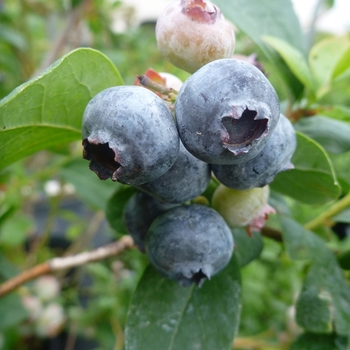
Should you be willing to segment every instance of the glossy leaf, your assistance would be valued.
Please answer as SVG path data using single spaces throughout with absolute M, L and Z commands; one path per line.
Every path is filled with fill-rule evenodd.
M 297 136 L 297 148 L 293 156 L 292 161 L 294 168 L 290 170 L 279 173 L 270 185 L 273 190 L 291 197 L 299 201 L 309 204 L 323 204 L 335 199 L 339 196 L 340 189 L 336 179 L 333 167 L 328 155 L 318 143 L 298 131 Z
M 264 42 L 262 38 L 267 35 L 276 37 L 288 43 L 299 51 L 305 54 L 305 44 L 299 21 L 294 11 L 292 2 L 289 0 L 280 0 L 277 2 L 266 0 L 257 1 L 253 0 L 216 0 L 215 2 L 222 11 L 225 16 L 230 20 L 242 31 L 249 36 L 251 40 L 257 44 L 271 62 L 276 69 L 277 73 L 281 75 L 288 87 L 296 98 L 300 97 L 303 87 L 276 53 L 275 51 Z
M 323 40 L 314 45 L 310 51 L 309 58 L 310 67 L 318 88 L 318 95 L 319 97 L 326 93 L 330 87 L 331 81 L 334 76 L 338 76 L 343 69 L 342 65 L 337 67 L 338 63 L 350 47 L 350 39 L 345 36 L 341 37 L 332 37 Z M 337 68 L 337 72 L 334 71 Z
M 294 124 L 295 128 L 301 132 L 307 135 L 323 146 L 327 152 L 338 154 L 345 152 L 350 151 L 350 123 L 347 123 L 329 118 L 320 116 L 313 116 L 315 117 L 302 118 L 301 120 Z
M 305 229 L 299 224 L 290 218 L 282 217 L 281 222 L 284 241 L 287 252 L 293 260 L 301 260 L 308 259 L 311 263 L 302 292 L 299 296 L 299 302 L 297 302 L 297 323 L 307 331 L 314 332 L 320 332 L 331 331 L 333 326 L 336 332 L 344 335 L 348 334 L 350 319 L 350 288 L 346 281 L 334 255 L 328 248 L 323 240 L 312 232 Z M 310 304 L 314 305 L 313 314 L 310 315 Z
M 333 72 L 332 78 L 335 79 L 336 79 L 342 75 L 344 73 L 350 69 L 350 45 L 349 42 L 346 50 L 338 61 L 337 64 L 334 69 Z
M 263 249 L 263 242 L 262 238 L 261 233 L 257 232 L 253 232 L 251 238 L 244 229 L 240 228 L 231 230 L 234 238 L 235 250 L 238 259 L 241 267 L 246 265 L 258 257 L 259 257 Z
M 18 87 L 9 95 L 0 102 L 0 169 L 5 167 L 17 160 L 41 150 L 73 141 L 81 138 L 81 125 L 83 112 L 90 99 L 99 92 L 108 87 L 122 84 L 122 80 L 117 70 L 110 60 L 100 52 L 91 49 L 83 48 L 71 52 L 52 65 L 39 76 Z
M 227 350 L 232 349 L 232 343 L 237 330 L 241 305 L 240 300 L 241 287 L 240 282 L 240 268 L 237 260 L 234 256 L 228 266 L 209 281 L 205 281 L 201 289 L 194 285 L 190 287 L 181 287 L 175 282 L 162 277 L 150 266 L 146 270 L 135 293 L 129 310 L 125 333 L 125 350 L 152 350 L 156 349 L 179 350 L 192 350 L 196 349 L 207 350 Z
M 264 36 L 263 39 L 266 43 L 270 45 L 279 53 L 291 70 L 300 81 L 311 90 L 314 91 L 314 83 L 312 75 L 305 58 L 302 52 L 285 41 L 280 39 L 276 37 L 268 36 Z

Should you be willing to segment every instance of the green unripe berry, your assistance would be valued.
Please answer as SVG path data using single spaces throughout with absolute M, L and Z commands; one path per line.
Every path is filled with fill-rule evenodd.
M 264 225 L 268 214 L 275 213 L 275 210 L 267 203 L 269 196 L 269 187 L 267 186 L 260 188 L 254 188 L 247 190 L 239 190 L 228 188 L 221 184 L 214 192 L 212 200 L 212 205 L 222 216 L 231 228 L 238 227 L 247 227 L 248 231 L 259 231 Z

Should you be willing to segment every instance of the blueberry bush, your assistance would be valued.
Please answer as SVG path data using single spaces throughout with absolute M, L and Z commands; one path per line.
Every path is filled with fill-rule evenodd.
M 62 349 L 93 349 L 158 350 L 299 349 L 346 350 L 350 342 L 350 37 L 317 32 L 303 33 L 290 0 L 269 1 L 237 0 L 195 1 L 176 0 L 164 10 L 156 23 L 118 35 L 109 30 L 109 8 L 101 1 L 71 1 L 70 16 L 80 13 L 94 39 L 88 47 L 66 47 L 66 52 L 47 68 L 37 73 L 44 38 L 42 22 L 34 26 L 28 9 L 33 6 L 37 17 L 50 5 L 13 6 L 9 12 L 1 11 L 0 48 L 5 54 L 0 57 L 0 205 L 0 349 L 49 349 L 54 338 Z M 118 246 L 108 255 L 95 248 L 109 244 Z M 41 44 L 21 36 L 21 29 L 27 36 L 36 35 Z M 332 7 L 332 2 L 320 0 L 319 8 Z M 22 29 L 15 20 L 22 15 L 25 20 Z M 75 265 L 69 264 L 75 256 L 79 258 Z

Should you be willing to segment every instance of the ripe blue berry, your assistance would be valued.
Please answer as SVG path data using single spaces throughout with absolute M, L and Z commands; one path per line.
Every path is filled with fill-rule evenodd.
M 291 161 L 292 156 L 296 148 L 296 138 L 295 131 L 292 124 L 285 116 L 281 114 L 276 127 L 263 150 L 254 158 L 244 163 L 229 165 L 212 165 L 211 169 L 218 180 L 227 187 L 242 190 L 249 189 L 255 187 L 262 187 L 272 182 L 274 178 L 279 172 L 293 168 Z
M 129 233 L 132 237 L 135 243 L 141 252 L 145 252 L 145 241 L 147 232 L 151 224 L 155 218 L 169 209 L 174 207 L 176 205 L 167 203 L 162 203 L 153 197 L 145 193 L 139 192 L 130 197 L 124 209 L 123 218 L 124 223 Z
M 176 160 L 179 148 L 179 138 L 171 112 L 164 101 L 154 93 L 144 88 L 137 86 L 120 86 L 107 89 L 96 95 L 89 103 L 84 111 L 82 132 L 84 153 L 83 157 L 90 161 L 90 169 L 95 172 L 103 181 L 108 178 L 126 184 L 137 185 L 151 181 L 168 171 Z
M 206 190 L 210 180 L 210 168 L 208 164 L 198 159 L 187 151 L 180 141 L 180 149 L 177 159 L 171 168 L 164 174 L 151 182 L 146 183 L 136 187 L 137 188 L 155 197 L 159 200 L 164 202 L 180 204 L 198 196 Z
M 221 59 L 209 63 L 200 69 L 187 79 L 180 90 L 175 105 L 175 113 L 180 137 L 187 150 L 198 158 L 208 163 L 215 164 L 235 164 L 247 161 L 255 157 L 264 148 L 278 121 L 280 112 L 278 97 L 274 89 L 263 73 L 254 66 L 247 62 L 234 59 Z
M 147 234 L 146 241 L 146 252 L 153 266 L 161 273 L 168 278 L 176 281 L 183 286 L 188 286 L 194 283 L 200 286 L 206 278 L 210 279 L 210 277 L 218 272 L 226 266 L 232 256 L 233 248 L 233 238 L 230 230 L 224 220 L 214 209 L 201 205 L 193 204 L 189 205 L 178 206 L 169 210 L 154 220 Z

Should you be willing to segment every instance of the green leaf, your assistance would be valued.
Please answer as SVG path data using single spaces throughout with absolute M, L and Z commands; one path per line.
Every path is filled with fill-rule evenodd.
M 9 279 L 19 274 L 20 272 L 18 267 L 11 262 L 3 255 L 1 251 L 0 252 L 0 281 L 2 280 Z
M 235 252 L 240 263 L 240 266 L 243 267 L 258 257 L 259 257 L 263 249 L 263 242 L 262 237 L 260 232 L 253 232 L 251 238 L 244 229 L 240 228 L 231 230 L 234 238 Z
M 285 216 L 280 216 L 281 224 L 283 235 L 283 241 L 285 245 L 286 250 L 288 254 L 292 260 L 309 260 L 316 261 L 320 260 L 326 263 L 325 258 L 321 252 L 325 250 L 328 251 L 323 240 L 312 232 L 307 230 L 297 222 Z
M 5 247 L 12 248 L 23 244 L 28 237 L 29 233 L 33 229 L 35 225 L 33 221 L 29 216 L 21 215 L 17 213 L 15 217 L 10 220 L 5 221 L 1 228 L 0 233 L 0 245 Z
M 326 117 L 318 116 L 303 118 L 296 123 L 294 125 L 297 130 L 307 135 L 323 146 L 327 152 L 338 154 L 345 152 L 350 151 L 350 124 L 340 121 L 331 119 Z
M 338 63 L 346 53 L 350 46 L 350 39 L 346 36 L 342 37 L 333 37 L 324 39 L 313 46 L 310 51 L 309 58 L 309 64 L 317 85 L 317 95 L 319 98 L 325 94 L 330 88 L 331 81 L 343 71 L 347 68 L 344 62 L 338 67 Z M 347 66 L 349 68 L 349 62 Z M 336 68 L 338 72 L 335 72 Z
M 350 288 L 347 283 L 333 253 L 329 250 L 324 241 L 312 232 L 307 230 L 302 226 L 293 220 L 287 217 L 281 217 L 281 223 L 284 241 L 289 256 L 294 260 L 301 260 L 308 259 L 311 263 L 304 285 L 301 296 L 302 300 L 297 306 L 297 312 L 299 323 L 305 330 L 312 332 L 323 332 L 327 329 L 329 329 L 327 325 L 333 324 L 338 334 L 348 334 L 350 322 Z M 309 308 L 306 304 L 312 303 L 315 307 L 317 305 L 318 309 L 313 311 L 315 314 L 309 315 Z M 328 315 L 332 318 L 328 322 Z
M 347 208 L 336 215 L 332 217 L 332 220 L 337 222 L 348 223 L 350 224 L 350 208 Z
M 146 270 L 140 282 L 132 300 L 128 315 L 125 332 L 125 350 L 152 350 L 156 349 L 179 350 L 192 350 L 196 349 L 207 350 L 227 350 L 232 349 L 232 343 L 238 328 L 240 310 L 241 306 L 240 299 L 241 288 L 240 283 L 240 269 L 238 261 L 234 256 L 228 266 L 209 281 L 205 281 L 201 289 L 194 285 L 190 287 L 181 287 L 175 282 L 162 277 L 150 266 Z
M 19 296 L 13 293 L 11 294 L 0 298 L 0 308 L 1 312 L 0 323 L 0 331 L 13 326 L 18 326 L 18 324 L 28 316 L 28 313 L 24 307 Z
M 333 167 L 328 155 L 319 144 L 304 134 L 297 132 L 297 148 L 292 158 L 294 169 L 279 173 L 270 185 L 273 190 L 291 197 L 299 201 L 309 204 L 323 204 L 335 199 L 339 196 L 340 190 L 339 185 L 336 180 Z
M 350 69 L 350 44 L 349 42 L 346 51 L 344 51 L 342 56 L 341 57 L 338 61 L 333 71 L 332 79 L 336 79 L 346 72 Z
M 81 138 L 81 125 L 84 109 L 91 98 L 99 92 L 109 87 L 122 84 L 122 80 L 117 70 L 110 60 L 100 52 L 91 49 L 83 48 L 71 52 L 52 65 L 39 76 L 18 87 L 9 95 L 0 101 L 0 169 L 24 157 L 43 149 L 70 142 Z
M 329 312 L 331 317 L 330 324 L 334 325 L 335 330 L 338 334 L 347 335 L 349 334 L 350 317 L 350 289 L 336 260 L 333 254 L 329 250 L 325 252 L 320 251 L 319 254 L 324 254 L 325 261 L 315 263 L 310 267 L 304 287 L 304 291 L 308 291 L 312 288 L 317 290 L 318 299 L 324 299 L 324 305 L 319 304 L 319 310 L 314 310 L 314 313 L 320 315 Z M 306 322 L 311 320 L 306 317 L 304 320 L 303 315 L 307 312 L 302 307 L 299 311 L 297 307 L 297 315 L 300 315 L 299 321 L 303 320 L 304 322 L 298 324 L 306 330 L 312 332 L 321 331 L 321 327 L 325 321 L 324 316 L 318 319 L 314 318 L 312 323 Z M 323 305 L 323 310 L 320 309 Z
M 319 290 L 313 286 L 309 286 L 311 287 L 302 291 L 299 296 L 297 301 L 296 308 L 296 320 L 299 326 L 311 332 L 316 333 L 330 333 L 332 330 L 332 319 L 331 314 L 332 310 L 331 308 L 332 306 L 330 301 L 331 297 L 328 293 Z
M 304 333 L 298 337 L 296 341 L 291 345 L 290 350 L 348 350 L 347 342 L 348 343 L 347 337 L 343 337 L 338 335 L 333 334 L 327 335 L 329 334 L 320 334 Z
M 350 122 L 350 108 L 346 106 L 338 105 L 334 105 L 330 106 L 319 106 L 318 109 L 320 115 L 331 117 L 332 119 L 341 120 L 346 122 Z
M 305 58 L 302 52 L 285 41 L 276 37 L 268 36 L 264 36 L 263 39 L 266 43 L 270 45 L 279 53 L 286 63 L 291 70 L 300 81 L 312 91 L 314 91 L 314 83 L 312 75 Z
M 220 8 L 226 17 L 234 23 L 239 29 L 250 37 L 253 42 L 257 44 L 276 69 L 276 73 L 280 74 L 293 94 L 296 98 L 300 97 L 303 87 L 294 76 L 276 53 L 262 40 L 263 36 L 274 36 L 288 43 L 299 51 L 305 53 L 305 43 L 299 21 L 294 11 L 292 2 L 289 0 L 281 0 L 277 1 L 263 0 L 258 1 L 252 0 L 216 0 L 215 2 Z
M 120 183 L 109 180 L 101 181 L 96 175 L 96 174 L 89 169 L 89 162 L 81 158 L 77 159 L 73 159 L 65 164 L 60 170 L 59 173 L 65 181 L 73 185 L 79 197 L 87 204 L 94 208 L 104 210 L 106 207 L 108 199 L 110 198 L 116 189 L 122 186 Z
M 350 188 L 350 178 L 349 174 L 350 164 L 350 152 L 346 152 L 346 153 L 336 155 L 332 155 L 331 159 L 334 166 L 335 171 L 337 175 L 337 177 L 342 187 L 344 192 L 347 192 Z
M 268 0 L 262 0 L 258 2 L 251 0 L 216 0 L 215 2 L 228 19 L 229 19 L 243 31 L 255 42 L 260 46 L 267 49 L 262 40 L 262 36 L 267 35 L 275 36 L 290 43 L 300 51 L 304 52 L 305 45 L 303 36 L 299 21 L 294 11 L 293 5 L 290 0 L 280 0 L 277 2 L 272 2 Z
M 122 185 L 113 194 L 108 201 L 106 208 L 106 217 L 111 227 L 117 232 L 122 234 L 126 234 L 127 230 L 124 224 L 123 218 L 123 214 L 125 206 L 128 201 L 132 195 L 136 192 L 135 188 L 126 185 Z

